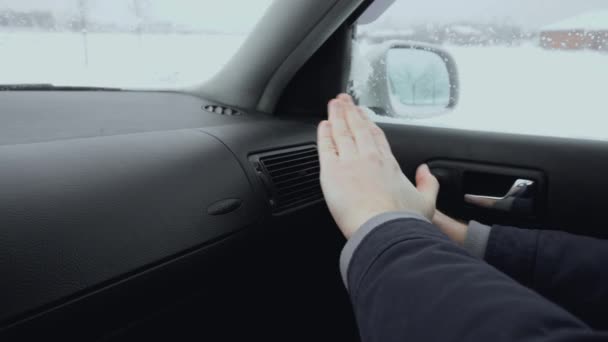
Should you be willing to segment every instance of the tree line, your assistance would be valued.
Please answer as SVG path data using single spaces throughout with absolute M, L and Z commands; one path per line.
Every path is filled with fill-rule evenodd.
M 527 31 L 516 25 L 505 23 L 494 23 L 490 24 L 467 22 L 455 22 L 446 24 L 432 24 L 411 26 L 406 28 L 388 25 L 379 30 L 371 30 L 367 32 L 362 32 L 359 36 L 360 38 L 378 42 L 395 39 L 420 41 L 435 44 L 476 45 L 482 46 L 491 45 L 517 45 L 526 40 L 536 39 L 538 33 Z

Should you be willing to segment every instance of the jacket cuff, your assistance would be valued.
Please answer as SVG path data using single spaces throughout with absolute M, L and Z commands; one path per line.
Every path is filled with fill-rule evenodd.
M 402 211 L 404 212 L 388 212 L 374 216 L 362 225 L 359 230 L 356 231 L 347 242 L 342 251 L 340 257 L 340 273 L 345 286 L 348 290 L 348 278 L 347 278 L 350 262 L 356 250 L 366 237 L 376 228 L 389 222 L 401 219 L 416 219 L 431 223 L 427 218 L 417 213 Z
M 485 255 L 488 243 L 489 238 L 492 228 L 488 226 L 475 221 L 470 221 L 468 227 L 463 247 L 472 255 L 481 259 L 483 259 Z

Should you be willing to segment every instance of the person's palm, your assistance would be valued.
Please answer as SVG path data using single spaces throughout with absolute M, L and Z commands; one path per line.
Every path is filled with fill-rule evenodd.
M 336 99 L 332 100 L 329 105 L 329 121 L 320 122 L 318 133 L 318 145 L 321 164 L 321 184 L 326 201 L 334 219 L 346 237 L 350 237 L 366 221 L 379 214 L 392 211 L 405 211 L 420 214 L 431 220 L 435 212 L 435 201 L 439 185 L 425 165 L 420 167 L 416 175 L 417 188 L 409 181 L 400 168 L 381 129 L 367 118 L 366 114 L 354 104 L 349 95 L 341 95 Z

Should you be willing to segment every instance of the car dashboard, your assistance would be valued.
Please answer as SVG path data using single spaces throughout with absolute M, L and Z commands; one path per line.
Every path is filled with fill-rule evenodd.
M 218 296 L 227 288 L 226 281 L 240 277 L 232 272 L 246 272 L 247 259 L 255 260 L 256 247 L 279 239 L 268 231 L 291 220 L 287 217 L 304 213 L 322 202 L 318 179 L 318 159 L 315 146 L 315 125 L 284 120 L 236 109 L 215 109 L 218 105 L 190 95 L 165 92 L 58 92 L 0 92 L 0 100 L 8 110 L 2 114 L 0 132 L 0 268 L 4 279 L 0 284 L 0 331 L 8 336 L 30 336 L 34 334 L 72 338 L 100 337 L 140 317 L 180 298 L 179 294 L 200 289 L 214 282 Z M 263 272 L 274 273 L 279 263 Z M 271 255 L 265 261 L 275 262 Z

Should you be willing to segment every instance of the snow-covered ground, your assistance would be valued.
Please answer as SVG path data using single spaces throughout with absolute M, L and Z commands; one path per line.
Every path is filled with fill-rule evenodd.
M 445 47 L 455 58 L 460 74 L 460 102 L 455 110 L 433 118 L 412 120 L 377 118 L 379 120 L 468 129 L 556 136 L 608 139 L 608 54 L 588 51 L 563 52 L 543 50 L 534 46 L 515 47 Z M 66 85 L 112 86 L 130 88 L 170 88 L 190 85 L 208 79 L 224 65 L 242 43 L 244 37 L 229 35 L 158 35 L 110 34 L 92 33 L 87 35 L 88 64 L 86 66 L 83 34 L 70 33 L 0 32 L 0 83 L 51 83 Z
M 235 35 L 178 34 L 145 34 L 141 36 L 127 33 L 91 33 L 86 35 L 86 46 L 84 35 L 75 33 L 0 32 L 0 83 L 53 83 L 63 85 L 87 85 L 134 88 L 167 88 L 191 85 L 207 79 L 220 69 L 241 45 L 244 37 Z
M 452 111 L 432 118 L 410 120 L 375 117 L 379 121 L 399 122 L 413 124 L 490 131 L 552 136 L 599 139 L 608 140 L 608 54 L 589 51 L 550 51 L 531 46 L 520 47 L 445 47 L 454 57 L 459 70 L 460 88 L 460 99 L 457 107 Z

